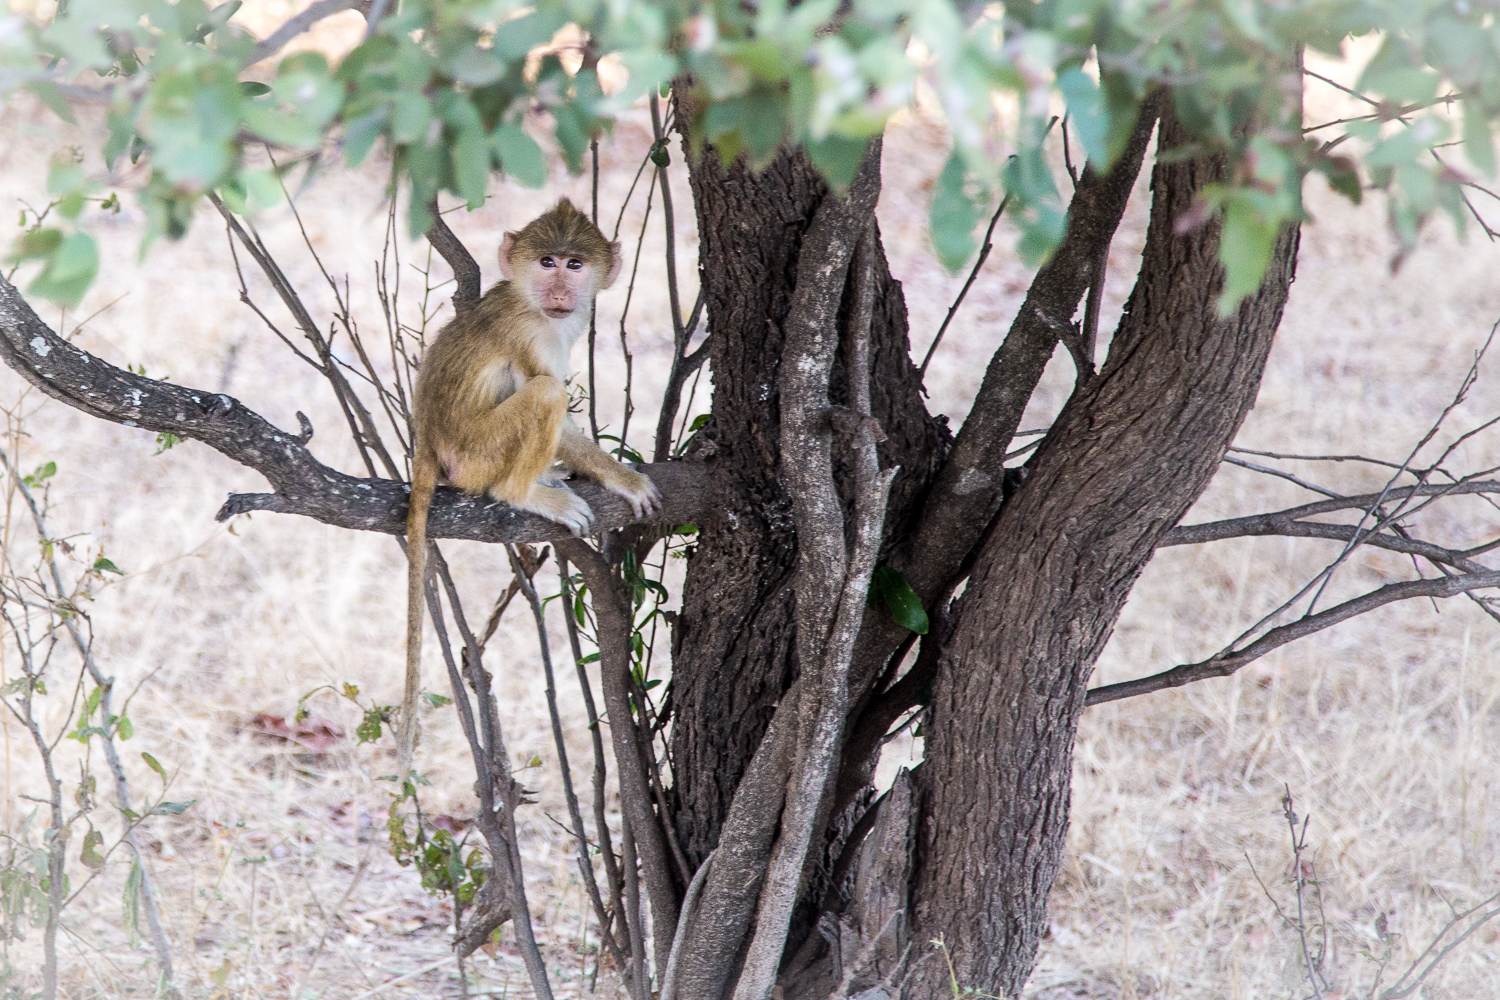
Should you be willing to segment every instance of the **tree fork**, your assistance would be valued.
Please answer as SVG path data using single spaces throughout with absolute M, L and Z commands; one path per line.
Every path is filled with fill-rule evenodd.
M 1088 289 L 1121 221 L 1157 119 L 1159 98 L 1151 97 L 1143 105 L 1127 145 L 1112 168 L 1102 174 L 1086 166 L 1069 205 L 1067 231 L 1057 251 L 1035 275 L 1026 298 L 1005 339 L 991 361 L 971 411 L 923 501 L 911 530 L 892 546 L 891 562 L 907 579 L 935 621 L 972 564 L 977 549 L 1018 480 L 1008 481 L 1003 459 L 1059 337 L 1048 317 L 1071 318 Z M 870 780 L 888 726 L 915 702 L 915 696 L 927 686 L 941 642 L 930 636 L 923 643 L 925 676 L 916 676 L 884 696 L 872 687 L 909 634 L 887 614 L 867 615 L 857 642 L 851 670 L 852 719 L 834 810 L 848 803 Z
M 1294 271 L 1298 232 L 1290 227 L 1279 237 L 1262 287 L 1227 318 L 1215 310 L 1225 273 L 1217 258 L 1221 222 L 1216 219 L 1184 234 L 1174 228 L 1200 191 L 1223 176 L 1223 161 L 1218 157 L 1158 163 L 1153 171 L 1151 216 L 1140 275 L 1102 371 L 1070 399 L 1029 464 L 1028 482 L 1004 508 L 955 609 L 954 636 L 940 658 L 924 765 L 916 776 L 923 796 L 913 905 L 915 941 L 942 939 L 961 985 L 1007 996 L 1018 995 L 1030 972 L 1045 923 L 1045 903 L 1059 866 L 1067 827 L 1072 749 L 1088 676 L 1132 587 L 1157 544 L 1205 488 L 1255 397 Z M 952 995 L 947 965 L 935 961 L 912 966 L 905 996 L 918 1000 Z M 1171 150 L 1189 141 L 1170 113 L 1163 113 L 1159 149 Z

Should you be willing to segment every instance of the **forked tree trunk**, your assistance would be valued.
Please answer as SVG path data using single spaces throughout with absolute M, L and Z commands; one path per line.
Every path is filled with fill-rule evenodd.
M 1079 387 L 1030 464 L 1025 486 L 1002 511 L 975 557 L 967 589 L 940 633 L 928 639 L 937 670 L 924 763 L 894 799 L 909 811 L 875 829 L 882 852 L 862 852 L 889 879 L 911 878 L 871 905 L 910 949 L 901 994 L 914 999 L 953 995 L 948 966 L 926 943 L 941 936 L 961 986 L 994 995 L 1017 996 L 1031 970 L 1066 832 L 1072 745 L 1090 671 L 1155 543 L 1203 491 L 1255 396 L 1291 278 L 1298 234 L 1284 233 L 1261 291 L 1226 319 L 1214 311 L 1222 279 L 1216 222 L 1179 235 L 1173 225 L 1223 166 L 1213 159 L 1161 165 L 1153 173 L 1151 222 L 1140 277 L 1103 370 Z M 714 419 L 698 443 L 719 484 L 689 566 L 673 648 L 673 821 L 693 866 L 717 845 L 734 794 L 782 696 L 796 676 L 792 599 L 797 550 L 789 500 L 781 485 L 778 365 L 802 236 L 826 191 L 801 155 L 785 154 L 758 175 L 707 156 L 691 161 L 704 285 L 713 336 Z M 901 289 L 876 253 L 876 316 L 872 330 L 874 413 L 886 435 L 881 466 L 902 465 L 886 521 L 887 550 L 909 538 L 950 446 L 946 427 L 927 413 L 909 357 Z M 1084 182 L 1092 202 L 1073 206 L 1087 236 L 1074 261 L 1041 276 L 1065 314 L 1086 288 L 1090 254 L 1107 247 L 1137 166 L 1127 162 L 1120 171 Z M 825 996 L 847 968 L 807 935 L 805 922 L 788 947 L 805 940 L 797 995 Z M 1161 148 L 1182 144 L 1181 130 L 1170 119 L 1162 126 Z M 1144 119 L 1131 153 L 1138 163 L 1151 122 Z M 901 952 L 882 940 L 885 971 Z M 842 372 L 835 370 L 831 396 L 840 401 Z M 1043 361 L 1052 341 L 1039 340 Z
M 1174 526 L 1206 487 L 1254 400 L 1292 280 L 1299 233 L 1294 228 L 1281 234 L 1262 288 L 1225 319 L 1214 307 L 1223 283 L 1217 220 L 1182 235 L 1174 231 L 1198 193 L 1223 175 L 1220 160 L 1198 159 L 1154 167 L 1151 214 L 1141 271 L 1102 371 L 1069 400 L 1031 462 L 1026 483 L 1001 512 L 997 529 L 980 553 L 940 661 L 924 762 L 917 775 L 922 797 L 914 894 L 914 939 L 943 939 L 960 984 L 992 995 L 1017 996 L 1032 967 L 1066 834 L 1073 744 L 1090 673 L 1132 588 L 1165 531 Z M 939 959 L 914 970 L 904 995 L 912 1000 L 952 996 L 949 969 Z M 1158 149 L 1172 149 L 1187 141 L 1173 116 L 1165 114 Z

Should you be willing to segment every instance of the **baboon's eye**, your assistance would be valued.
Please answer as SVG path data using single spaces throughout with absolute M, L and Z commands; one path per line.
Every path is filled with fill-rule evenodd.
M 554 257 L 550 255 L 541 257 L 540 262 L 541 266 L 546 269 L 552 269 L 557 265 Z
M 570 258 L 567 262 L 567 269 L 574 271 L 580 271 L 585 264 L 582 260 L 575 258 Z

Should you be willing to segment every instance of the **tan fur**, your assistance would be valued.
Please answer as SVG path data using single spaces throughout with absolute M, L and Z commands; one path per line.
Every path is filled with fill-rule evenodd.
M 474 307 L 445 326 L 427 349 L 418 375 L 413 408 L 415 431 L 411 495 L 407 526 L 409 572 L 406 682 L 398 732 L 398 768 L 403 780 L 408 776 L 416 732 L 428 513 L 435 484 L 442 478 L 468 493 L 489 495 L 515 507 L 545 516 L 583 535 L 593 515 L 585 502 L 550 472 L 554 462 L 595 479 L 630 502 L 638 517 L 659 510 L 659 494 L 648 478 L 615 462 L 573 426 L 567 412 L 568 355 L 574 341 L 588 328 L 595 294 L 613 283 L 620 267 L 619 245 L 610 243 L 590 220 L 565 199 L 517 233 L 507 233 L 500 249 L 500 266 L 506 279 L 490 289 Z

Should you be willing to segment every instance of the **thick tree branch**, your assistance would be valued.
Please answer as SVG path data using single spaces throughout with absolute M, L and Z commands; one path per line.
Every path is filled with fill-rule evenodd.
M 481 271 L 473 256 L 445 223 L 434 199 L 430 206 L 433 221 L 426 234 L 428 240 L 448 264 L 454 275 L 455 289 L 452 300 L 456 313 L 463 312 L 479 300 L 481 293 Z
M 230 396 L 159 381 L 115 367 L 63 340 L 32 310 L 16 288 L 0 276 L 0 357 L 22 377 L 49 395 L 85 413 L 115 423 L 201 442 L 267 478 L 274 493 L 231 495 L 215 517 L 219 520 L 256 510 L 301 514 L 338 527 L 404 535 L 408 486 L 396 480 L 354 477 L 326 466 L 313 456 L 297 433 L 283 431 Z M 431 537 L 498 542 L 554 541 L 569 537 L 555 522 L 443 487 L 434 498 L 429 531 Z M 710 490 L 706 465 L 675 461 L 643 467 L 665 496 L 661 521 L 677 524 L 697 523 Z M 636 522 L 627 504 L 591 481 L 575 484 L 595 513 L 595 528 L 602 532 Z
M 1183 665 L 1143 678 L 1094 688 L 1088 692 L 1087 705 L 1091 706 L 1211 678 L 1229 676 L 1245 665 L 1281 646 L 1392 602 L 1414 598 L 1446 598 L 1483 588 L 1500 586 L 1500 571 L 1490 571 L 1391 584 L 1326 610 L 1271 630 L 1241 650 L 1223 652 L 1205 661 Z
M 880 544 L 893 470 L 879 470 L 876 427 L 870 415 L 869 329 L 873 299 L 873 212 L 879 192 L 879 140 L 867 151 L 865 165 L 846 198 L 826 198 L 804 238 L 779 377 L 783 420 L 783 471 L 793 503 L 800 559 L 797 585 L 797 650 L 803 672 L 802 697 L 794 704 L 784 700 L 777 714 L 796 704 L 800 736 L 780 832 L 767 873 L 754 933 L 734 996 L 738 1000 L 763 1000 L 774 985 L 811 846 L 826 814 L 826 799 L 838 769 L 849 696 L 848 673 Z M 831 431 L 828 425 L 829 380 L 840 339 L 836 318 L 849 271 L 853 302 L 845 337 L 849 401 L 860 424 L 854 436 L 853 545 L 847 544 L 845 518 L 834 475 Z
M 911 554 L 901 568 L 915 591 L 926 603 L 943 590 L 999 507 L 1004 454 L 1059 339 L 1051 317 L 1067 324 L 1096 276 L 1100 254 L 1106 250 L 1119 224 L 1157 120 L 1159 97 L 1145 100 L 1134 131 L 1114 167 L 1104 175 L 1085 168 L 1070 204 L 1067 234 L 1051 258 L 1037 274 L 1002 346 L 992 358 L 979 392 L 944 467 L 925 502 L 922 517 L 905 550 Z
M 1045 895 L 1061 865 L 1077 723 L 1085 704 L 1087 679 L 1137 579 L 1162 538 L 1202 494 L 1254 400 L 1291 283 L 1298 239 L 1295 227 L 1279 234 L 1260 288 L 1227 317 L 1216 306 L 1225 275 L 1218 256 L 1222 226 L 1217 217 L 1186 234 L 1175 223 L 1208 186 L 1224 181 L 1225 161 L 1193 149 L 1185 130 L 1165 112 L 1152 184 L 1151 213 L 1139 277 L 1098 376 L 1073 392 L 1030 462 L 1026 483 L 1003 507 L 969 574 L 933 686 L 920 788 L 919 865 L 912 892 L 913 941 L 943 937 L 951 962 L 911 968 L 902 995 L 917 1000 L 950 996 L 953 979 L 993 994 L 1019 995 L 1027 978 L 1045 921 Z M 1093 258 L 1080 262 L 1084 282 L 1094 273 Z
M 1052 317 L 1071 317 L 1096 277 L 1099 256 L 1107 251 L 1137 177 L 1157 119 L 1159 97 L 1146 100 L 1128 145 L 1109 173 L 1084 170 L 1070 204 L 1067 234 L 1053 256 L 1037 274 L 1003 344 L 992 358 L 977 397 L 948 457 L 929 489 L 914 528 L 885 558 L 904 575 L 929 612 L 951 595 L 1004 499 L 1005 454 L 1027 404 L 1059 340 Z M 903 639 L 906 631 L 887 614 L 867 615 L 855 647 L 850 674 L 853 727 L 873 692 L 869 689 Z M 873 772 L 875 758 L 849 755 L 838 783 L 845 790 L 862 786 Z

